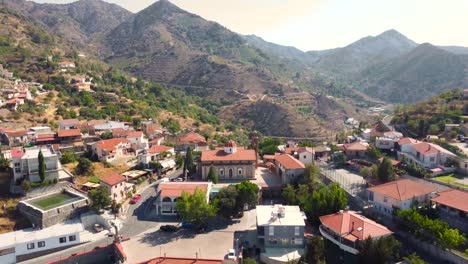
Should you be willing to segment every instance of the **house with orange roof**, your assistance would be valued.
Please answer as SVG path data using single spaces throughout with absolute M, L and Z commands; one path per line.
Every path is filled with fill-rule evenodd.
M 181 197 L 184 192 L 190 195 L 194 193 L 197 189 L 204 192 L 206 195 L 206 201 L 209 202 L 211 189 L 212 189 L 212 182 L 163 182 L 158 185 L 157 194 L 158 192 L 158 197 L 156 203 L 155 202 L 157 214 L 164 215 L 176 215 L 176 203 L 177 199 Z
M 59 124 L 59 130 L 79 129 L 80 129 L 81 125 L 79 120 L 75 119 L 65 119 L 60 121 L 59 120 L 58 126 Z
M 349 158 L 362 158 L 366 157 L 369 146 L 366 142 L 357 141 L 355 142 L 342 145 L 342 149 L 345 155 Z
M 234 141 L 230 140 L 225 144 L 224 148 L 217 148 L 214 150 L 206 150 L 202 151 L 199 167 L 202 175 L 202 179 L 206 180 L 209 173 L 210 168 L 213 167 L 217 173 L 219 180 L 240 180 L 255 179 L 255 169 L 257 158 L 255 150 L 238 147 Z
M 174 159 L 171 157 L 175 156 L 175 152 L 173 147 L 166 146 L 162 145 L 154 145 L 138 155 L 138 162 L 139 164 L 143 164 L 145 167 L 149 165 L 150 162 L 162 161 L 163 160 Z M 162 153 L 170 153 L 169 157 L 165 156 L 161 156 Z M 175 166 L 175 162 L 174 160 L 174 164 Z
M 279 155 L 275 155 L 275 160 L 276 172 L 281 178 L 284 185 L 289 183 L 296 177 L 303 173 L 305 169 L 305 165 L 300 161 L 292 156 L 288 154 L 283 154 Z
M 209 146 L 204 136 L 194 132 L 189 133 L 179 137 L 176 144 L 176 147 L 175 147 L 177 151 L 186 151 L 187 147 L 189 147 L 193 150 L 196 151 L 200 151 L 209 150 Z
M 99 160 L 105 162 L 110 162 L 120 157 L 131 154 L 131 146 L 129 140 L 125 138 L 112 138 L 114 139 L 103 140 L 96 143 L 92 146 L 93 153 L 96 154 Z
M 161 145 L 163 143 L 164 139 L 164 137 L 162 136 L 160 137 L 153 138 L 150 142 L 149 140 L 149 147 L 151 147 L 155 145 Z
M 338 246 L 343 250 L 352 254 L 357 255 L 359 252 L 358 247 L 358 243 L 368 238 L 376 239 L 388 236 L 394 233 L 386 227 L 375 222 L 354 211 L 345 210 L 334 214 L 326 215 L 319 217 L 321 223 L 319 230 L 322 236 Z
M 406 210 L 410 208 L 413 204 L 415 202 L 422 204 L 428 203 L 430 198 L 434 196 L 437 190 L 436 188 L 428 184 L 407 179 L 399 179 L 401 180 L 394 181 L 368 188 L 368 196 L 369 202 L 373 205 L 375 210 L 383 214 L 392 215 L 394 209 L 396 208 Z
M 125 182 L 126 178 L 118 173 L 115 173 L 110 175 L 100 178 L 100 185 L 106 188 L 112 200 L 116 202 L 117 203 L 121 202 L 126 199 L 126 194 L 133 189 L 133 184 Z
M 17 147 L 22 146 L 28 142 L 28 134 L 26 130 L 21 130 L 15 131 L 7 129 L 5 130 L 0 130 L 0 134 L 2 145 L 4 145 L 12 147 Z
M 404 138 L 398 141 L 398 149 L 397 154 L 400 160 L 403 156 L 410 162 L 418 164 L 423 167 L 427 169 L 433 169 L 444 165 L 449 159 L 458 157 L 455 154 L 436 144 L 425 142 L 418 141 L 410 138 Z
M 117 128 L 111 130 L 113 138 L 124 138 L 128 139 L 130 143 L 133 150 L 137 153 L 144 150 L 148 148 L 149 144 L 148 143 L 148 139 L 147 139 L 142 131 L 129 130 L 121 128 Z
M 464 232 L 468 232 L 468 191 L 453 189 L 449 189 L 438 193 L 435 197 L 431 198 L 431 201 L 435 206 L 439 213 L 439 217 L 454 227 L 460 229 Z
M 315 153 L 314 149 L 310 147 L 287 147 L 284 149 L 284 153 L 290 155 L 294 157 L 306 165 L 314 163 Z

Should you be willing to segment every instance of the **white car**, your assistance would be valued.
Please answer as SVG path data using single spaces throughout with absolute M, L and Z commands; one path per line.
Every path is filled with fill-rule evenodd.
M 229 249 L 227 253 L 227 259 L 232 260 L 236 260 L 236 253 L 234 249 Z

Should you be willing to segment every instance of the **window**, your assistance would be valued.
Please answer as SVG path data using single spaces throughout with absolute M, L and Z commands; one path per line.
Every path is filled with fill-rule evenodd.
M 273 236 L 274 234 L 274 226 L 270 226 L 269 229 L 269 236 Z
M 298 245 L 302 245 L 303 243 L 303 239 L 301 238 L 296 238 L 295 240 L 295 244 Z
M 223 176 L 224 174 L 224 169 L 219 169 L 219 175 Z
M 60 237 L 59 240 L 60 243 L 66 243 L 66 237 Z
M 45 247 L 45 241 L 39 241 L 38 243 L 38 247 L 41 248 L 41 247 Z
M 308 157 L 305 155 L 302 157 L 305 159 Z
M 70 236 L 69 237 L 69 241 L 71 242 L 72 241 L 76 241 L 76 235 L 72 235 Z
M 14 163 L 15 168 L 16 167 L 20 167 L 20 163 Z
M 388 201 L 387 197 L 384 196 L 384 203 L 387 203 Z
M 35 248 L 35 244 L 33 243 L 28 243 L 27 245 L 27 249 L 30 250 Z
M 295 236 L 299 236 L 300 232 L 300 227 L 294 227 L 294 234 Z
M 238 175 L 241 176 L 242 174 L 242 169 L 238 169 Z
M 435 157 L 430 157 L 430 161 L 433 162 L 435 161 Z
M 167 197 L 164 197 L 162 200 L 162 202 L 172 202 L 171 198 Z
M 18 173 L 22 172 L 21 171 L 21 168 L 15 168 L 15 172 Z
M 276 239 L 271 239 L 271 238 L 268 240 L 269 244 L 273 244 L 274 245 L 278 243 L 278 240 Z

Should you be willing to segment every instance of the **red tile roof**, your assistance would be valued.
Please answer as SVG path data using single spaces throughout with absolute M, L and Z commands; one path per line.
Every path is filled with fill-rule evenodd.
M 68 126 L 75 125 L 79 126 L 80 125 L 80 121 L 77 119 L 64 119 L 59 122 L 60 125 Z
M 25 136 L 27 135 L 27 131 L 25 130 L 21 130 L 19 131 L 7 131 L 6 133 L 8 137 L 18 137 Z
M 163 197 L 177 197 L 181 196 L 183 192 L 185 192 L 189 194 L 193 194 L 194 193 L 196 189 L 206 192 L 208 191 L 208 187 L 209 183 L 207 182 L 181 182 L 183 183 L 177 182 L 166 182 L 164 183 L 160 183 L 159 187 L 157 188 L 161 191 L 160 196 Z
M 96 143 L 96 146 L 107 151 L 114 151 L 119 144 L 124 143 L 128 143 L 128 139 L 122 138 L 112 138 L 114 139 L 103 140 Z
M 166 146 L 162 145 L 153 145 L 152 147 L 148 149 L 148 153 L 155 154 L 157 154 L 165 151 L 169 151 L 173 150 L 173 147 Z
M 400 164 L 401 162 L 402 161 L 391 159 L 390 159 L 392 166 L 396 166 Z M 382 157 L 377 160 L 381 163 L 382 162 L 384 158 Z
M 305 167 L 305 165 L 301 162 L 295 158 L 288 154 L 282 154 L 284 155 L 279 155 L 275 156 L 275 160 L 282 165 L 286 169 L 304 169 Z
M 237 147 L 237 145 L 233 140 L 229 140 L 229 142 L 228 140 L 224 146 L 227 147 L 233 147 L 231 148 Z
M 111 186 L 113 186 L 117 184 L 125 181 L 125 177 L 119 174 L 115 173 L 116 174 L 113 174 L 106 176 L 102 178 L 100 178 L 100 182 L 105 183 Z
M 24 153 L 21 148 L 13 148 L 15 149 L 11 149 L 11 154 L 12 158 L 21 158 L 24 154 Z
M 80 129 L 71 129 L 67 130 L 59 130 L 57 133 L 57 134 L 59 138 L 66 137 L 74 137 L 81 136 L 81 132 Z
M 113 135 L 114 138 L 134 138 L 143 136 L 143 132 L 142 131 L 138 131 L 128 130 L 121 128 L 113 128 L 115 129 L 111 129 L 111 131 Z
M 436 188 L 432 187 L 432 186 L 415 181 L 407 179 L 402 179 L 400 180 L 394 181 L 379 185 L 368 189 L 370 191 L 381 194 L 387 197 L 390 197 L 397 200 L 402 201 L 410 199 L 414 197 L 418 197 L 427 194 L 429 194 L 436 191 Z
M 343 150 L 348 151 L 367 151 L 369 146 L 368 145 L 361 142 L 355 142 L 348 144 L 344 144 L 343 146 Z
M 412 146 L 414 150 L 424 156 L 429 155 L 436 154 L 441 152 L 447 154 L 447 155 L 456 156 L 456 155 L 438 145 L 430 143 L 425 142 L 421 142 L 419 143 L 413 144 Z
M 398 141 L 399 146 L 400 145 L 409 144 L 418 143 L 419 141 L 412 138 L 411 138 L 405 137 L 407 138 L 403 138 Z
M 450 189 L 450 190 L 439 192 L 437 196 L 431 199 L 434 202 L 445 205 L 449 207 L 457 209 L 466 212 L 468 212 L 468 192 L 463 191 L 454 189 Z
M 164 139 L 164 137 L 158 137 L 153 139 L 148 143 L 158 143 L 158 141 L 160 141 Z
M 343 211 L 343 212 L 319 217 L 322 224 L 333 230 L 344 238 L 351 241 L 363 240 L 369 237 L 376 238 L 394 233 L 384 226 L 377 223 L 372 220 L 365 217 L 353 211 Z
M 214 150 L 206 150 L 202 151 L 201 157 L 201 161 L 203 162 L 216 161 L 256 161 L 256 155 L 254 150 L 249 149 L 245 149 L 242 147 L 237 147 L 237 151 L 231 154 L 224 152 L 224 148 L 218 148 Z
M 55 134 L 39 134 L 41 135 L 37 135 L 36 139 L 33 141 L 38 142 L 53 141 L 57 138 L 55 138 Z
M 314 153 L 314 152 L 313 148 L 309 147 L 288 147 L 284 149 L 286 154 L 294 155 L 296 152 L 300 154 L 301 153 L 305 152 Z
M 191 132 L 187 134 L 183 136 L 182 135 L 179 139 L 179 142 L 186 143 L 193 143 L 202 142 L 206 142 L 206 139 L 202 136 L 200 134 L 193 132 Z

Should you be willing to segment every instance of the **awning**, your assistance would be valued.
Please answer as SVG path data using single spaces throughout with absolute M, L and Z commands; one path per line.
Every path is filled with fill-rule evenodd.
M 160 163 L 163 169 L 165 169 L 165 170 L 174 168 L 176 166 L 176 162 L 173 160 L 163 160 L 165 161 L 160 161 Z
M 96 188 L 100 186 L 100 184 L 98 183 L 87 182 L 85 183 L 81 186 L 85 186 L 89 188 Z

